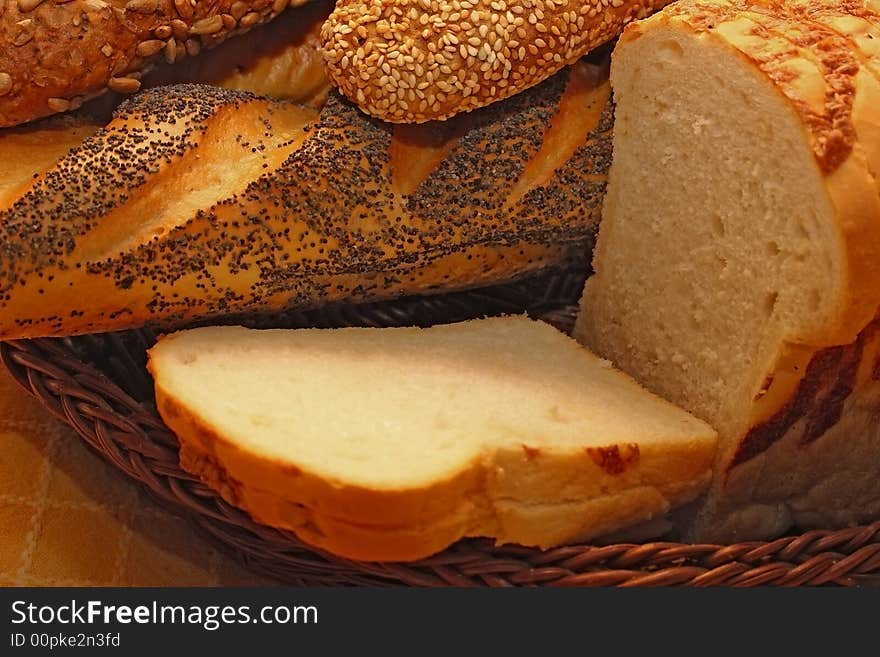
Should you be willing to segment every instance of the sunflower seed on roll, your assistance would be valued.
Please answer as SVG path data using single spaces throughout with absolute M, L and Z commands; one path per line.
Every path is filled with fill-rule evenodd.
M 670 0 L 442 0 L 340 0 L 321 30 L 328 75 L 340 90 L 368 114 L 393 123 L 417 123 L 443 119 L 504 99 L 540 82 L 597 47 L 616 37 L 628 22 L 648 15 L 668 4 Z

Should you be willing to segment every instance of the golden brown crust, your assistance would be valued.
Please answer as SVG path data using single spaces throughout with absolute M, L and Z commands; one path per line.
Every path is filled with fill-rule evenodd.
M 328 74 L 341 91 L 370 115 L 392 122 L 418 123 L 443 119 L 507 98 L 544 80 L 593 49 L 614 38 L 628 21 L 643 17 L 667 4 L 670 0 L 528 0 L 517 2 L 482 0 L 339 0 L 322 31 Z
M 796 423 L 803 422 L 799 443 L 805 446 L 820 438 L 832 427 L 841 421 L 844 405 L 859 383 L 864 384 L 870 381 L 857 381 L 860 371 L 873 372 L 874 368 L 880 366 L 880 359 L 865 359 L 873 351 L 865 348 L 876 342 L 880 328 L 880 316 L 862 331 L 854 343 L 818 350 L 812 357 L 794 393 L 784 407 L 770 418 L 752 427 L 740 443 L 727 469 L 731 469 L 759 455 L 785 436 Z
M 607 83 L 592 74 L 596 89 L 567 83 L 573 74 L 567 70 L 541 86 L 471 118 L 464 133 L 450 136 L 449 151 L 408 194 L 398 193 L 392 161 L 394 131 L 336 98 L 327 105 L 318 123 L 304 131 L 290 122 L 291 107 L 228 91 L 189 87 L 141 93 L 120 109 L 114 121 L 44 175 L 0 219 L 0 332 L 4 337 L 77 333 L 136 326 L 150 322 L 175 323 L 236 312 L 312 305 L 338 299 L 378 298 L 486 284 L 580 257 L 594 237 L 610 154 L 611 108 L 607 102 L 596 108 L 596 94 L 607 99 Z M 570 133 L 572 156 L 540 177 L 514 202 L 506 196 L 507 181 L 516 180 L 541 148 L 544 135 L 562 99 L 573 96 L 596 121 Z M 185 210 L 185 216 L 161 214 L 163 206 L 195 198 L 187 185 L 231 174 L 229 149 L 289 159 L 266 163 L 237 189 L 224 189 L 217 200 Z M 224 146 L 222 134 L 252 135 Z
M 103 122 L 86 114 L 81 111 L 46 118 L 28 125 L 0 130 L 0 210 L 6 209 L 19 197 L 32 180 L 35 173 L 51 167 L 71 149 L 79 145 L 102 127 Z
M 708 505 L 688 528 L 688 539 L 724 542 L 765 538 L 779 534 L 790 526 L 825 528 L 869 522 L 880 514 L 880 483 L 875 466 L 880 449 L 880 343 L 880 319 L 879 315 L 852 343 L 819 351 L 815 354 L 789 403 L 770 419 L 752 427 L 740 443 L 730 464 L 720 473 L 721 493 L 710 497 Z
M 666 19 L 680 18 L 698 33 L 714 32 L 721 35 L 770 79 L 793 106 L 810 132 L 813 150 L 818 164 L 825 174 L 833 172 L 850 154 L 855 138 L 852 115 L 855 92 L 855 77 L 859 67 L 848 39 L 817 23 L 803 22 L 799 12 L 785 0 L 762 1 L 748 0 L 708 0 L 673 4 L 663 12 Z M 811 51 L 820 61 L 827 90 L 819 105 L 812 101 L 810 91 L 805 89 L 803 77 L 790 66 L 792 60 L 798 58 L 799 47 Z M 784 40 L 769 38 L 773 31 L 777 34 L 789 33 L 791 41 L 787 46 L 780 48 Z M 635 38 L 641 28 L 635 24 L 625 38 Z
M 139 90 L 141 75 L 157 61 L 164 59 L 179 61 L 275 17 L 291 4 L 290 0 L 220 0 L 214 2 L 197 2 L 189 0 L 73 0 L 69 2 L 6 0 L 0 22 L 0 127 L 18 124 L 51 114 L 78 108 L 85 100 L 110 89 L 124 94 Z M 294 6 L 307 0 L 293 0 Z
M 364 479 L 349 471 L 323 468 L 320 461 L 303 460 L 294 448 L 272 451 L 238 439 L 209 406 L 202 405 L 175 381 L 179 360 L 189 349 L 176 349 L 175 340 L 187 340 L 187 332 L 164 337 L 148 352 L 148 368 L 155 381 L 157 411 L 180 440 L 181 466 L 198 476 L 232 504 L 249 512 L 258 522 L 294 531 L 302 540 L 347 558 L 388 561 L 411 560 L 429 556 L 465 536 L 488 536 L 503 544 L 509 542 L 546 548 L 599 535 L 659 516 L 698 495 L 708 482 L 715 448 L 715 432 L 708 426 L 684 415 L 660 429 L 639 422 L 619 427 L 620 436 L 609 435 L 609 444 L 589 446 L 597 438 L 586 427 L 579 444 L 570 436 L 553 445 L 546 435 L 534 435 L 542 449 L 531 448 L 519 442 L 515 430 L 508 436 L 494 428 L 478 427 L 458 459 L 417 479 L 401 480 L 389 471 L 388 480 Z M 534 332 L 511 349 L 546 346 Z M 551 327 L 541 324 L 536 329 L 560 338 Z M 289 426 L 291 445 L 296 443 L 297 426 Z M 568 358 L 582 357 L 571 343 Z M 496 319 L 492 322 L 522 322 L 521 318 Z M 649 431 L 650 440 L 642 440 L 641 430 Z M 508 426 L 501 416 L 498 427 Z

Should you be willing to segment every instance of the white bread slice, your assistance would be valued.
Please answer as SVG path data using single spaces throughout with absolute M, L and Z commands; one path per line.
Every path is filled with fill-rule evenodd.
M 550 325 L 523 317 L 506 317 L 419 329 L 251 330 L 235 327 L 209 327 L 180 332 L 163 338 L 149 351 L 149 368 L 155 379 L 158 411 L 181 441 L 181 464 L 262 523 L 292 530 L 304 541 L 348 558 L 383 561 L 413 560 L 433 554 L 464 536 L 490 536 L 499 542 L 548 547 L 601 534 L 656 517 L 698 495 L 708 482 L 716 438 L 711 427 L 646 391 Z
M 612 82 L 617 103 L 613 163 L 594 263 L 596 273 L 586 285 L 575 336 L 654 391 L 714 425 L 719 431 L 719 450 L 710 492 L 685 522 L 685 534 L 692 539 L 725 541 L 772 537 L 791 526 L 845 525 L 880 516 L 880 330 L 880 233 L 878 80 L 863 31 L 878 20 L 859 3 L 762 3 L 746 0 L 681 1 L 625 32 L 613 56 Z

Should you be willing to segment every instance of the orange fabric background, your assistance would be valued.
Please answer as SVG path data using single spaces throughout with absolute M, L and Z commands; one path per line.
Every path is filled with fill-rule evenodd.
M 273 583 L 252 573 L 212 547 L 187 522 L 170 514 L 140 491 L 138 485 L 98 457 L 70 428 L 55 419 L 12 381 L 8 372 L 0 367 L 0 586 L 176 585 L 261 585 Z

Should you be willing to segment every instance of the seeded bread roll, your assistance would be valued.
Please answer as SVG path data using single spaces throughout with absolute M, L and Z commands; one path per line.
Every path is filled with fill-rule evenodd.
M 610 90 L 604 68 L 584 65 L 560 73 L 539 87 L 484 112 L 430 127 L 392 126 L 370 119 L 335 96 L 316 123 L 314 111 L 217 88 L 185 86 L 144 91 L 122 106 L 111 123 L 34 180 L 12 207 L 0 214 L 0 337 L 4 339 L 115 330 L 152 323 L 170 324 L 229 313 L 316 305 L 334 300 L 381 298 L 482 285 L 583 257 L 594 234 L 609 161 L 611 123 Z
M 619 34 L 623 26 L 668 4 L 670 0 L 526 0 L 515 2 L 488 0 L 340 0 L 321 31 L 329 78 L 366 113 L 393 123 L 416 123 L 447 118 L 507 98 L 542 81 Z
M 51 114 L 78 108 L 84 101 L 109 89 L 123 94 L 139 90 L 142 73 L 160 59 L 175 62 L 275 17 L 291 4 L 300 5 L 308 0 L 219 0 L 211 2 L 188 0 L 75 0 L 61 3 L 51 0 L 3 0 L 0 7 L 0 127 L 18 124 Z

